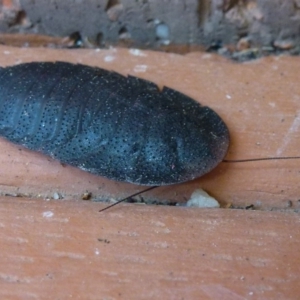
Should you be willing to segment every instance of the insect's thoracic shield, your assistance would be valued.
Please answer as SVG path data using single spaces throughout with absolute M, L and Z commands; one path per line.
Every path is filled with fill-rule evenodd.
M 185 95 L 166 87 L 160 92 L 155 84 L 132 76 L 125 77 L 117 73 L 97 68 L 60 62 L 46 63 L 29 63 L 0 69 L 0 135 L 13 142 L 33 150 L 42 152 L 63 162 L 111 179 L 145 185 L 168 185 L 191 180 L 208 172 L 220 162 L 226 154 L 229 142 L 229 135 L 227 127 L 218 115 L 211 109 L 203 106 Z

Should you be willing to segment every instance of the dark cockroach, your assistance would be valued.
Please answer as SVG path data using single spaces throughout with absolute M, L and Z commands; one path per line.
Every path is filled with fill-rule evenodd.
M 168 185 L 188 181 L 208 173 L 222 161 L 227 162 L 253 161 L 253 159 L 234 161 L 223 160 L 227 152 L 229 144 L 229 131 L 222 119 L 210 108 L 202 105 L 178 91 L 165 87 L 160 91 L 154 83 L 131 76 L 126 77 L 114 72 L 87 66 L 62 62 L 51 63 L 47 62 L 34 62 L 0 69 L 0 135 L 12 142 L 43 153 L 63 162 L 80 168 L 86 171 L 115 180 L 150 186 L 146 191 L 162 185 Z
M 0 69 L 0 135 L 12 142 L 43 153 L 61 161 L 92 173 L 116 180 L 143 185 L 167 185 L 192 180 L 210 171 L 221 162 L 227 152 L 229 141 L 229 132 L 221 118 L 211 109 L 172 89 L 164 87 L 161 92 L 154 83 L 131 76 L 126 77 L 114 72 L 87 66 L 62 62 L 51 63 L 47 62 L 33 62 Z

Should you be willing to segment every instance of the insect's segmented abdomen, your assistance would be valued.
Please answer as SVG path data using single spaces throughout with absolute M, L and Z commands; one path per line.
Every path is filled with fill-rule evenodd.
M 51 69 L 47 63 L 33 63 L 14 67 L 1 69 L 0 78 L 1 83 L 0 88 L 0 131 L 3 136 L 16 143 L 22 144 L 32 149 L 41 150 L 49 152 L 54 149 L 56 145 L 65 143 L 81 130 L 82 124 L 85 119 L 82 117 L 84 110 L 88 108 L 88 101 L 82 101 L 90 98 L 93 93 L 95 88 L 92 80 L 94 73 L 90 74 L 84 69 L 78 68 L 70 68 L 69 64 L 59 63 L 53 64 Z
M 171 184 L 189 180 L 207 173 L 221 161 L 226 154 L 229 142 L 229 136 L 227 127 L 217 114 L 209 108 L 203 106 L 186 96 L 171 89 L 165 88 L 161 91 L 153 83 L 133 77 L 125 77 L 116 73 L 97 68 L 60 62 L 55 63 L 31 63 L 0 69 L 0 135 L 13 142 L 49 155 L 64 162 L 112 179 L 148 185 L 156 185 Z

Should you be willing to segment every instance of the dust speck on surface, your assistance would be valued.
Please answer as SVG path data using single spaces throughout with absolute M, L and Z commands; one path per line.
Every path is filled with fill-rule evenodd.
M 50 218 L 54 216 L 54 213 L 51 211 L 45 211 L 47 212 L 43 212 L 43 214 L 42 214 L 44 218 Z
M 134 72 L 141 73 L 142 72 L 146 72 L 148 67 L 147 65 L 136 65 L 134 68 Z
M 129 53 L 135 56 L 141 56 L 145 57 L 148 55 L 139 49 L 131 49 L 130 48 Z
M 115 60 L 115 57 L 110 55 L 108 55 L 104 57 L 104 61 L 107 62 L 111 62 Z

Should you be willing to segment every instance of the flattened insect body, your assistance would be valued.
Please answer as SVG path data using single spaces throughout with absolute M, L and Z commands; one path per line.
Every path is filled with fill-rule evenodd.
M 63 162 L 111 179 L 145 185 L 168 185 L 191 180 L 208 172 L 221 162 L 227 152 L 229 141 L 228 129 L 221 119 L 213 110 L 174 90 L 164 87 L 161 92 L 154 83 L 131 76 L 125 77 L 119 74 L 98 68 L 59 62 L 54 63 L 29 63 L 0 69 L 0 135 L 13 142 L 46 154 Z

